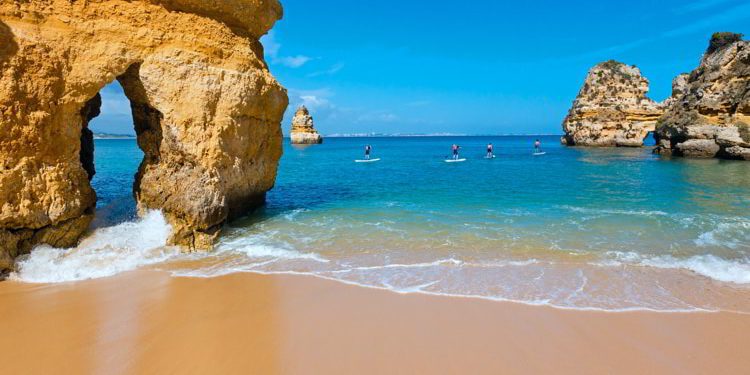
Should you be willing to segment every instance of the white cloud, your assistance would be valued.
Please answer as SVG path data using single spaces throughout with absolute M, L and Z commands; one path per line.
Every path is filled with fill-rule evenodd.
M 299 56 L 294 56 L 277 58 L 276 61 L 281 64 L 285 66 L 293 68 L 297 68 L 302 66 L 313 59 L 309 57 L 302 55 L 297 55 Z
M 263 44 L 266 56 L 271 64 L 277 64 L 292 68 L 297 68 L 301 67 L 313 59 L 313 58 L 304 55 L 290 56 L 281 56 L 280 53 L 282 45 L 275 39 L 275 35 L 273 30 L 261 38 L 261 43 Z
M 321 71 L 319 71 L 308 74 L 308 77 L 314 77 L 326 75 L 332 75 L 337 73 L 342 70 L 345 66 L 345 64 L 341 62 L 335 64 L 328 69 Z
M 305 95 L 299 97 L 302 104 L 309 108 L 314 108 L 329 107 L 332 105 L 328 99 L 323 98 L 313 95 Z
M 288 92 L 290 104 L 285 114 L 284 122 L 285 126 L 291 123 L 292 117 L 299 106 L 303 105 L 309 109 L 315 120 L 316 128 L 325 134 L 328 126 L 337 122 L 341 114 L 345 110 L 339 109 L 332 100 L 334 96 L 334 92 L 327 88 L 313 89 L 301 89 L 289 88 Z
M 334 96 L 334 94 L 330 89 L 326 88 L 308 90 L 304 90 L 289 88 L 290 106 L 293 110 L 300 105 L 304 105 L 312 111 L 333 110 L 337 107 L 332 103 L 330 98 Z

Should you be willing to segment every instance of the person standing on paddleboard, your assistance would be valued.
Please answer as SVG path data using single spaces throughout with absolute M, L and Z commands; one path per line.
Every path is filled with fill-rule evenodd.
M 539 139 L 536 139 L 535 144 L 534 142 L 534 147 L 535 153 L 540 153 L 542 152 L 541 147 L 541 143 Z
M 366 145 L 365 148 L 365 160 L 370 160 L 370 156 L 372 148 L 370 145 Z
M 459 152 L 460 146 L 456 145 L 458 144 L 453 144 L 452 146 L 453 160 L 458 160 L 459 158 Z
M 490 158 L 494 158 L 494 148 L 492 143 L 489 143 L 487 146 L 487 156 L 485 156 L 489 159 Z

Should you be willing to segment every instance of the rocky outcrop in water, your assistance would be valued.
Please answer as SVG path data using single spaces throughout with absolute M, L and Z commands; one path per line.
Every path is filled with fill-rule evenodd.
M 191 249 L 209 249 L 224 223 L 262 204 L 266 192 L 274 185 L 282 140 L 280 122 L 288 103 L 286 92 L 269 73 L 259 39 L 283 14 L 278 0 L 238 0 L 216 1 L 188 0 L 29 0 L 0 2 L 0 169 L 0 269 L 7 269 L 15 257 L 41 243 L 64 247 L 76 245 L 92 219 L 97 198 L 88 179 L 94 174 L 92 133 L 86 128 L 88 121 L 99 113 L 98 91 L 115 79 L 119 81 L 131 103 L 138 143 L 145 155 L 136 177 L 134 189 L 140 210 L 161 209 L 174 228 L 169 242 Z
M 590 70 L 583 86 L 563 123 L 564 136 L 561 141 L 568 146 L 598 146 L 602 147 L 617 146 L 640 147 L 650 131 L 654 131 L 657 120 L 663 113 L 663 107 L 646 96 L 649 90 L 649 81 L 643 77 L 637 67 L 610 60 L 597 65 Z
M 290 136 L 292 144 L 320 144 L 324 141 L 322 137 L 314 127 L 314 121 L 307 108 L 303 105 L 298 108 L 292 121 L 291 135 Z
M 687 76 L 678 77 L 676 85 L 681 87 L 674 92 L 664 115 L 660 120 L 655 134 L 658 144 L 655 152 L 689 157 L 706 158 L 717 157 L 721 158 L 750 160 L 750 42 L 741 40 L 742 35 L 729 33 L 718 33 L 713 36 L 709 49 L 703 57 L 698 68 Z

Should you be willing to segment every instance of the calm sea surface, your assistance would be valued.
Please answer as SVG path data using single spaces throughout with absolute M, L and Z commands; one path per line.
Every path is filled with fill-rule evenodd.
M 162 268 L 180 276 L 207 277 L 235 272 L 304 273 L 394 291 L 464 296 L 584 309 L 727 310 L 750 312 L 750 163 L 733 161 L 666 159 L 651 155 L 649 149 L 603 149 L 563 148 L 556 137 L 541 137 L 546 156 L 532 156 L 534 137 L 493 137 L 329 138 L 324 145 L 299 148 L 286 145 L 275 189 L 268 194 L 268 205 L 252 216 L 232 223 L 213 254 L 183 255 L 163 245 L 169 229 L 158 212 L 137 219 L 132 194 L 133 177 L 142 156 L 134 140 L 97 140 L 96 145 L 96 176 L 93 183 L 99 197 L 97 229 L 79 248 L 66 250 L 43 247 L 23 263 L 18 278 L 28 281 L 64 281 L 109 275 L 138 267 Z M 445 164 L 452 143 L 461 145 L 465 163 Z M 371 144 L 377 163 L 357 164 L 365 144 Z M 493 142 L 498 158 L 484 159 L 486 143 Z

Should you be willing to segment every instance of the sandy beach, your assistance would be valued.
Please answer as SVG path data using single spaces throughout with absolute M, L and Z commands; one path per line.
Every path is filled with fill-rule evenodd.
M 473 299 L 399 294 L 305 276 L 240 274 L 208 279 L 174 278 L 165 273 L 139 270 L 112 278 L 67 284 L 43 285 L 0 282 L 0 360 L 4 373 L 42 374 L 57 373 L 125 374 L 286 373 L 381 373 L 397 374 L 425 373 L 744 373 L 750 366 L 750 316 L 730 313 L 621 313 L 577 311 Z

